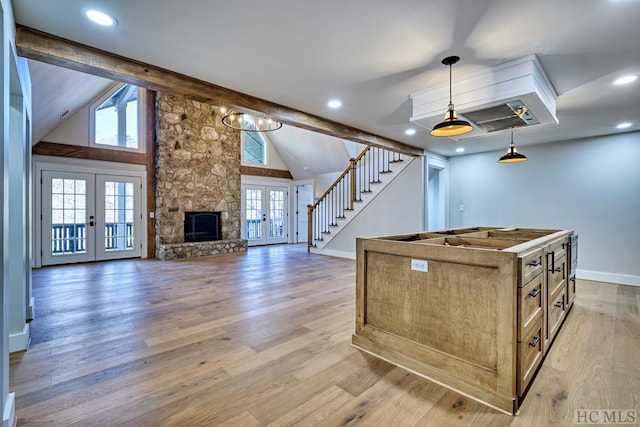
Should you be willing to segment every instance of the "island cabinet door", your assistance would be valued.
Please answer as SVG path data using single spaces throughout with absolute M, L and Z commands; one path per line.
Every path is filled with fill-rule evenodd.
M 544 348 L 546 353 L 555 334 L 559 325 L 558 322 L 562 320 L 565 309 L 566 301 L 567 269 L 568 241 L 566 237 L 552 242 L 546 247 L 545 254 L 546 295 L 547 299 L 546 316 L 546 324 L 544 336 Z M 562 307 L 557 307 L 559 295 L 563 295 Z
M 518 344 L 517 384 L 517 390 L 518 396 L 522 396 L 533 377 L 543 357 L 543 342 L 542 338 L 543 330 L 543 323 L 541 317 L 533 326 L 525 337 Z
M 552 340 L 558 331 L 564 317 L 567 307 L 566 289 L 560 288 L 557 293 L 549 296 L 548 315 L 548 321 L 549 339 Z
M 518 339 L 522 340 L 543 317 L 545 305 L 545 301 L 543 297 L 544 277 L 543 273 L 538 275 L 523 287 L 518 289 L 519 296 L 518 301 Z

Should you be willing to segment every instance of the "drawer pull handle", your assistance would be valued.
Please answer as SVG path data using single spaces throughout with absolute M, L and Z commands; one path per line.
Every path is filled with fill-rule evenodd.
M 530 266 L 534 267 L 542 265 L 541 264 L 541 260 L 539 259 L 537 259 L 533 261 L 528 264 Z
M 539 336 L 535 336 L 533 339 L 533 340 L 529 345 L 532 347 L 536 347 L 538 344 L 540 340 L 540 338 Z
M 563 305 L 563 301 L 561 300 L 555 303 L 555 305 L 556 307 L 561 308 Z
M 562 271 L 562 267 L 556 267 L 554 270 L 554 272 L 558 273 Z
M 537 297 L 540 293 L 540 289 L 535 289 L 528 294 L 528 295 L 532 297 Z

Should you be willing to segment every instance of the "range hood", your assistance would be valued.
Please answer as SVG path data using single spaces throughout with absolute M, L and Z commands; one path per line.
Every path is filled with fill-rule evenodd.
M 457 140 L 462 140 L 510 130 L 516 128 L 541 126 L 558 124 L 555 109 L 557 95 L 536 57 L 530 56 L 493 67 L 474 74 L 466 79 L 456 79 L 453 88 L 453 101 L 459 116 L 472 123 L 474 130 L 469 133 L 450 138 Z M 410 120 L 414 123 L 430 130 L 443 119 L 449 99 L 449 87 L 444 85 L 436 88 L 430 88 L 411 94 L 413 102 L 413 114 Z

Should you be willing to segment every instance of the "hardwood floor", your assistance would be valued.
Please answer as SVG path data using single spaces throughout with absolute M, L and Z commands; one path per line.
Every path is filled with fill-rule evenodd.
M 576 303 L 531 388 L 519 416 L 510 417 L 350 347 L 354 323 L 355 261 L 308 254 L 304 245 L 250 248 L 246 255 L 228 255 L 170 262 L 135 260 L 52 267 L 33 271 L 33 292 L 36 299 L 36 318 L 31 324 L 32 344 L 29 351 L 12 355 L 10 369 L 11 391 L 16 391 L 18 426 L 93 426 L 267 426 L 308 425 L 335 426 L 357 424 L 379 426 L 527 426 L 574 425 L 575 409 L 640 409 L 640 288 L 593 282 L 579 281 Z

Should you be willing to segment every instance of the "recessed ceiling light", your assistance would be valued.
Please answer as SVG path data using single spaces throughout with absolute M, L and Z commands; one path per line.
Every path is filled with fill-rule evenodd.
M 416 130 L 412 128 L 409 128 L 404 131 L 405 134 L 409 136 L 414 135 L 416 134 Z
M 458 147 L 457 149 L 456 147 L 456 152 L 459 153 L 461 153 L 465 151 L 466 150 L 462 147 Z
M 628 122 L 624 122 L 619 124 L 615 127 L 618 129 L 624 129 L 628 128 L 632 126 L 632 123 Z
M 117 22 L 115 18 L 103 12 L 96 10 L 91 9 L 85 11 L 85 15 L 93 22 L 99 25 L 106 26 L 115 26 Z
M 614 81 L 614 84 L 618 85 L 622 85 L 631 83 L 638 79 L 638 75 L 627 75 L 619 78 Z
M 328 101 L 327 106 L 332 109 L 337 109 L 341 107 L 342 106 L 342 102 L 340 100 L 336 99 L 333 99 Z

